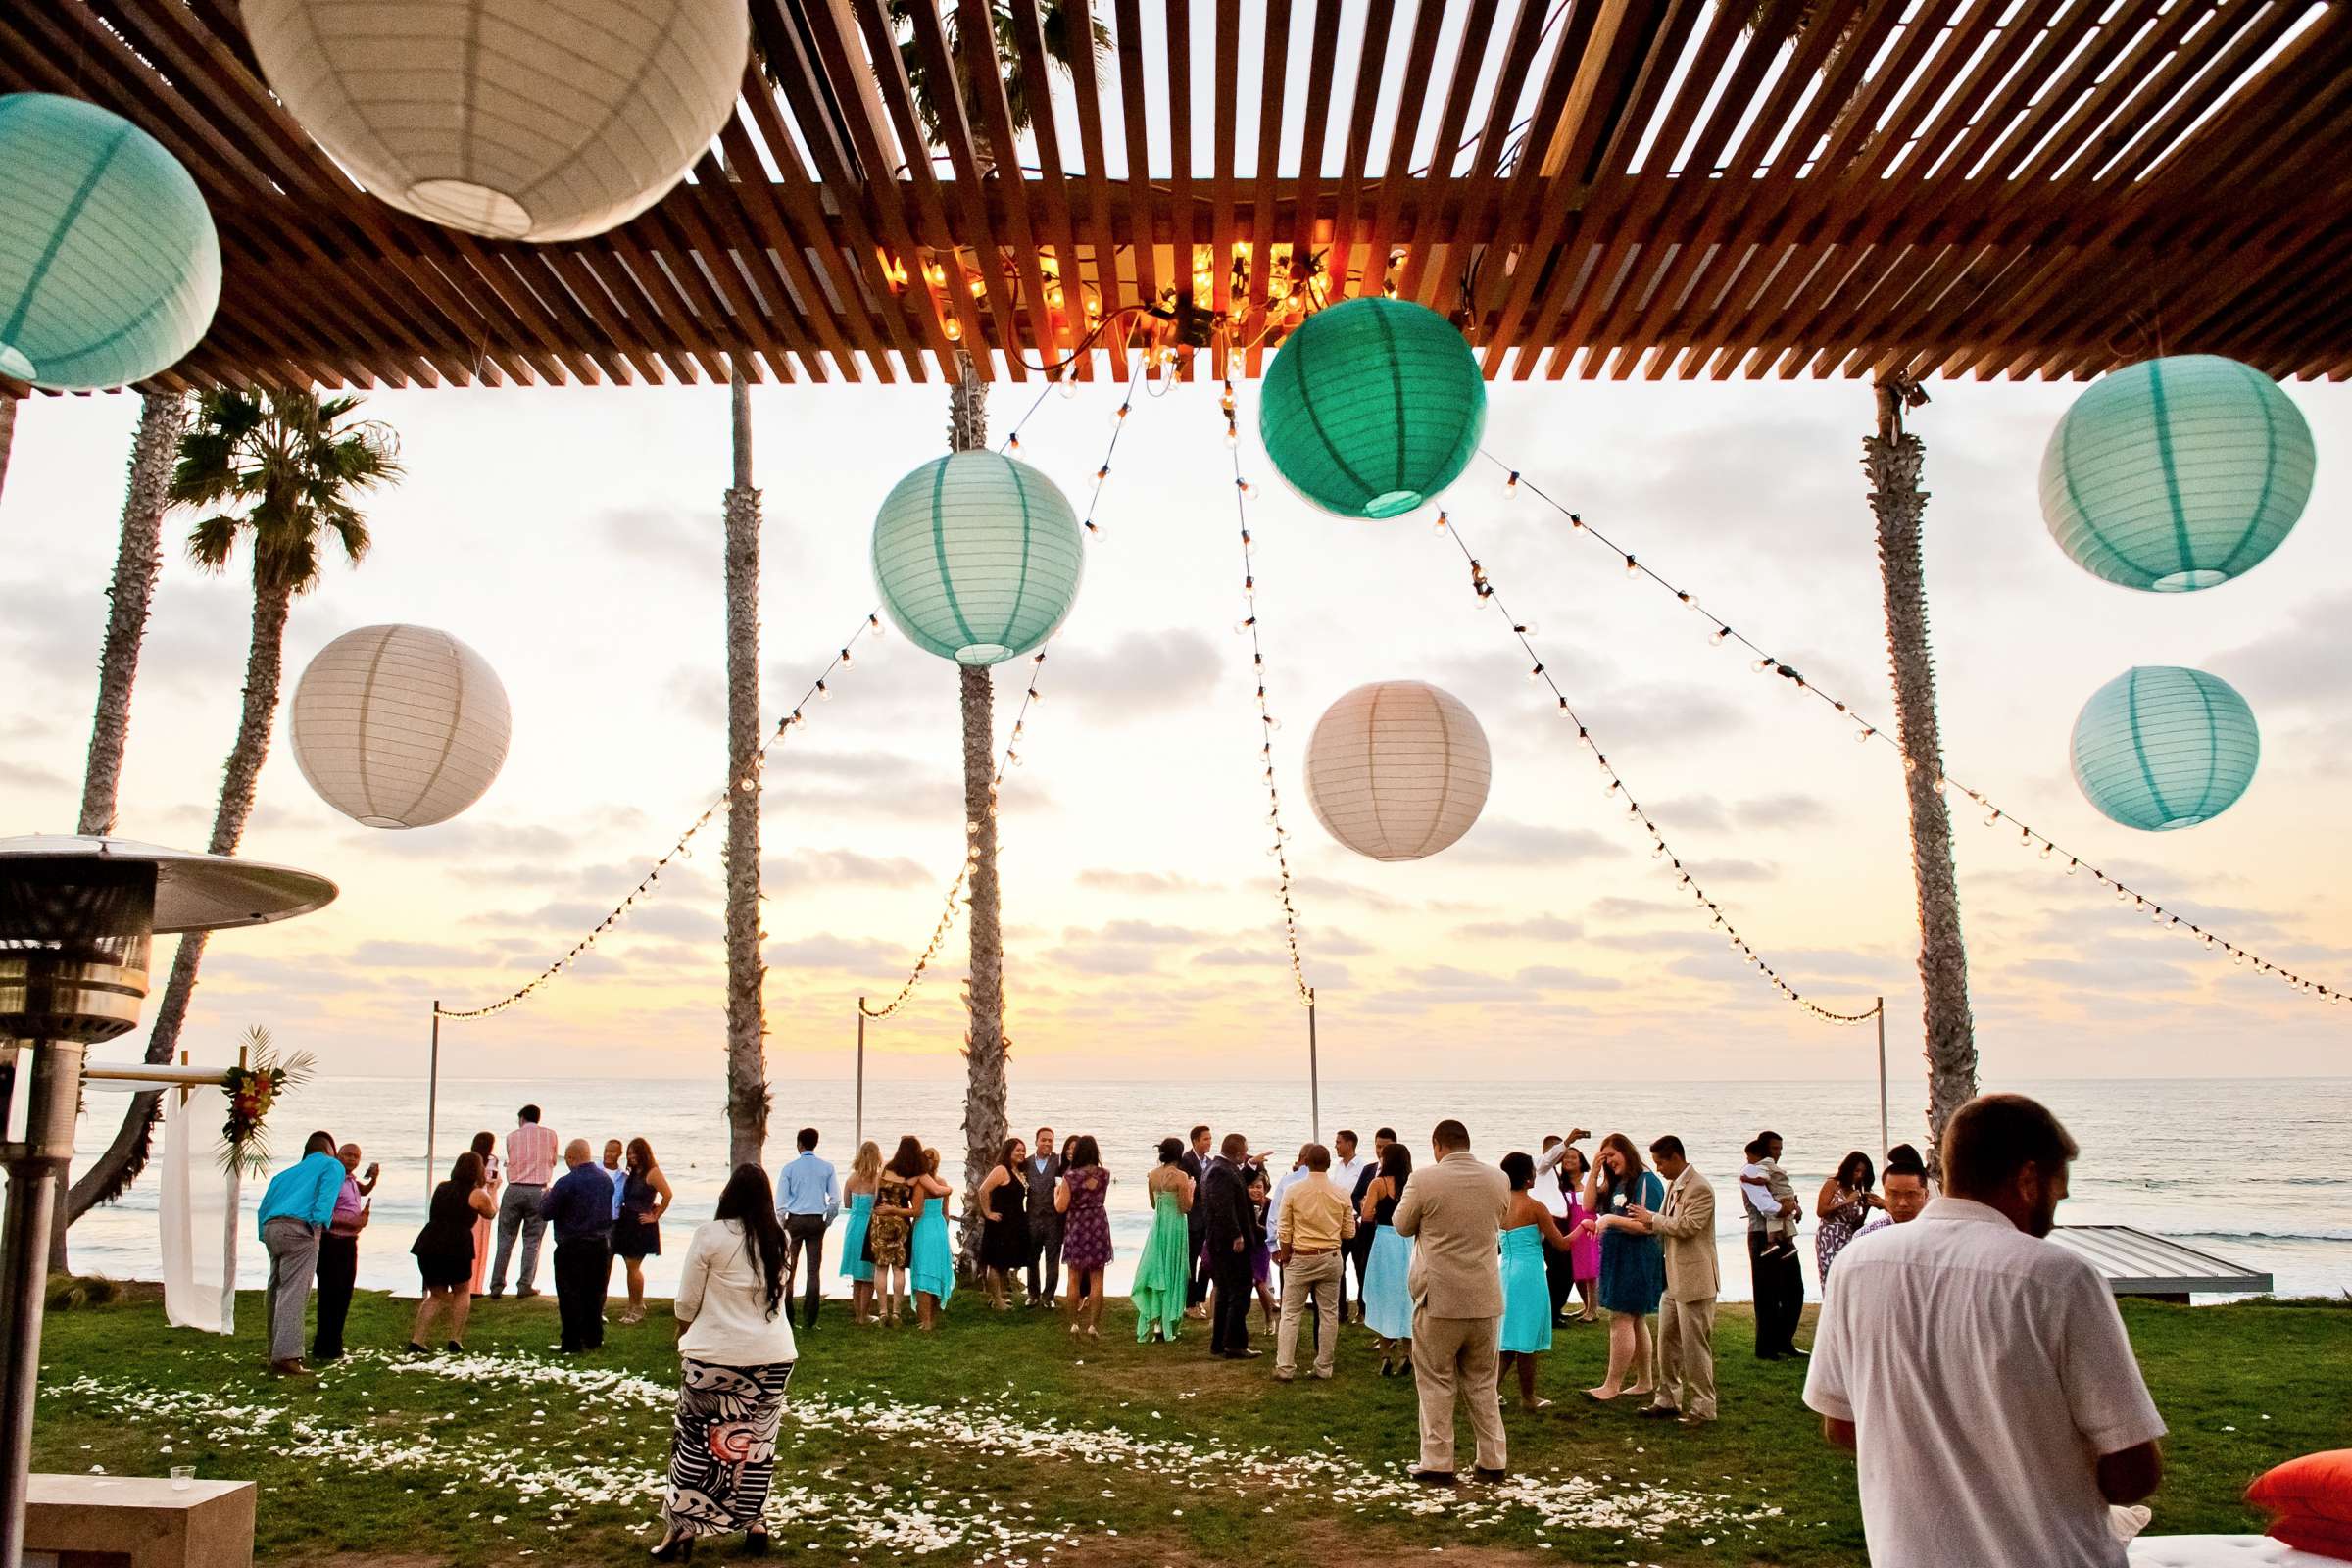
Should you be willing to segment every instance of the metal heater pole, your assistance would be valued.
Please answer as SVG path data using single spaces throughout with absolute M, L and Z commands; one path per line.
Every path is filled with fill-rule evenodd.
M 856 1105 L 854 1127 L 853 1152 L 862 1148 L 862 1114 L 866 1013 L 864 997 L 859 997 L 858 1002 L 856 1086 Z
M 1881 1141 L 1882 1160 L 1889 1145 L 1888 1100 L 1886 1052 L 1886 1021 L 1884 998 L 1880 997 L 1875 1007 L 1878 1037 L 1878 1061 L 1882 1137 Z
M 428 1106 L 427 1147 L 424 1175 L 426 1200 L 429 1207 L 435 1183 L 435 1137 L 437 1118 L 438 1041 L 441 1010 L 436 998 L 432 1004 L 431 1038 L 428 1073 Z
M 1313 989 L 1309 987 L 1307 995 L 1307 1009 L 1309 1032 L 1310 1101 L 1310 1125 L 1312 1141 L 1320 1143 L 1319 1095 L 1319 1070 L 1315 996 Z
M 0 1365 L 0 1568 L 21 1568 L 26 1520 L 31 1439 L 38 1381 L 50 1238 L 73 1142 L 85 1044 L 74 1041 L 43 1041 L 16 1054 L 14 1072 L 22 1073 L 29 1054 L 30 1074 L 24 1141 L 8 1145 L 6 1216 L 0 1224 L 0 1313 L 4 1313 L 5 1360 Z

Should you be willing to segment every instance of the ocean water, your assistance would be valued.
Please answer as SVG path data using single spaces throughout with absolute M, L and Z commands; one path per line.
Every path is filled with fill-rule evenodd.
M 2132 1224 L 2273 1275 L 2281 1296 L 2352 1292 L 2352 1169 L 2342 1157 L 2352 1120 L 2352 1078 L 2297 1080 L 2087 1080 L 2013 1085 L 2051 1105 L 2082 1146 L 2061 1222 Z M 1769 1125 L 1786 1139 L 1785 1163 L 1809 1210 L 1816 1188 L 1849 1150 L 1880 1147 L 1876 1082 L 1609 1083 L 1580 1085 L 1328 1083 L 1323 1092 L 1322 1132 L 1394 1125 L 1423 1158 L 1431 1126 L 1446 1115 L 1464 1120 L 1480 1156 L 1492 1160 L 1575 1125 L 1626 1133 L 1640 1145 L 1673 1132 L 1718 1188 L 1726 1298 L 1744 1298 L 1748 1273 L 1732 1187 L 1745 1140 Z M 435 1181 L 479 1129 L 505 1135 L 522 1102 L 537 1102 L 561 1138 L 647 1137 L 678 1196 L 664 1234 L 670 1256 L 648 1260 L 649 1291 L 668 1295 L 690 1226 L 709 1216 L 727 1170 L 722 1085 L 710 1080 L 444 1080 L 439 1089 Z M 1011 1125 L 1025 1137 L 1040 1125 L 1095 1135 L 1114 1175 L 1112 1294 L 1123 1294 L 1150 1221 L 1144 1184 L 1158 1140 L 1200 1122 L 1249 1134 L 1254 1149 L 1287 1158 L 1309 1134 L 1304 1086 L 1285 1082 L 1015 1082 Z M 291 1095 L 272 1116 L 273 1144 L 290 1158 L 314 1126 L 360 1144 L 384 1169 L 361 1253 L 361 1287 L 415 1294 L 417 1279 L 409 1251 L 428 1195 L 423 1081 L 347 1078 L 316 1081 Z M 960 1082 L 868 1082 L 863 1132 L 888 1150 L 907 1131 L 940 1149 L 952 1177 L 962 1167 Z M 70 1236 L 74 1268 L 133 1279 L 158 1274 L 154 1173 L 117 1205 L 86 1217 Z M 788 1157 L 799 1126 L 819 1128 L 822 1152 L 845 1170 L 854 1150 L 854 1086 L 847 1081 L 776 1082 L 768 1166 Z M 92 1091 L 81 1134 L 85 1158 L 113 1132 L 121 1100 Z M 268 1266 L 258 1242 L 240 1246 L 240 1282 L 259 1288 Z M 1897 1108 L 1891 1137 L 1924 1142 L 1924 1124 Z M 1897 1106 L 1920 1104 L 1917 1085 L 1897 1086 Z M 248 1177 L 242 1200 L 249 1216 L 263 1184 Z M 1808 1295 L 1817 1295 L 1807 1219 Z M 538 1283 L 551 1289 L 552 1242 Z M 825 1265 L 828 1292 L 840 1286 L 830 1254 Z

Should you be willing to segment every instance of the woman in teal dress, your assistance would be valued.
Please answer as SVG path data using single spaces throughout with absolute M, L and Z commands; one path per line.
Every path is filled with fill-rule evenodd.
M 849 1205 L 842 1233 L 840 1276 L 852 1282 L 853 1324 L 874 1321 L 873 1298 L 874 1264 L 869 1236 L 875 1193 L 882 1161 L 877 1142 L 867 1141 L 860 1146 L 843 1190 Z
M 1532 1193 L 1537 1177 L 1534 1159 L 1522 1151 L 1505 1155 L 1500 1167 L 1512 1186 L 1510 1204 L 1500 1236 L 1500 1269 L 1504 1307 L 1499 1343 L 1503 1370 L 1515 1363 L 1524 1408 L 1532 1412 L 1548 1407 L 1552 1401 L 1537 1396 L 1537 1355 L 1552 1347 L 1552 1307 L 1544 1249 L 1547 1247 L 1567 1254 L 1574 1243 Z
M 948 1303 L 955 1290 L 955 1265 L 949 1242 L 945 1202 L 953 1188 L 939 1176 L 940 1155 L 935 1148 L 923 1150 L 925 1170 L 913 1183 L 918 1209 L 909 1245 L 909 1284 L 916 1300 L 918 1327 L 926 1333 L 935 1329 L 938 1313 Z
M 1619 1132 L 1604 1138 L 1592 1173 L 1588 1176 L 1586 1203 L 1602 1240 L 1598 1291 L 1601 1308 L 1610 1314 L 1610 1357 L 1603 1384 L 1585 1393 L 1597 1402 L 1607 1402 L 1627 1393 L 1641 1397 L 1650 1394 L 1651 1334 L 1648 1319 L 1657 1312 L 1664 1287 L 1663 1245 L 1626 1213 L 1635 1203 L 1653 1213 L 1664 1207 L 1665 1184 L 1646 1167 L 1632 1142 Z
M 1137 1335 L 1139 1344 L 1176 1341 L 1184 1313 L 1191 1267 L 1188 1221 L 1194 1199 L 1194 1183 L 1179 1163 L 1187 1147 L 1181 1138 L 1164 1138 L 1158 1148 L 1158 1164 L 1146 1182 L 1154 1216 L 1130 1294 L 1138 1314 Z
M 1396 1233 L 1393 1217 L 1411 1171 L 1411 1152 L 1400 1142 L 1392 1142 L 1382 1154 L 1379 1174 L 1367 1185 L 1358 1221 L 1373 1227 L 1373 1237 L 1362 1281 L 1363 1321 L 1375 1336 L 1381 1354 L 1381 1377 L 1409 1371 L 1412 1311 L 1408 1279 L 1414 1249 L 1412 1241 Z

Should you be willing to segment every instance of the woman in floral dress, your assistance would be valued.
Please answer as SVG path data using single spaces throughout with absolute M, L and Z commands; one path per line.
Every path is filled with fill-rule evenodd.
M 1072 1319 L 1070 1333 L 1098 1339 L 1102 1303 L 1103 1272 L 1114 1253 L 1104 1202 L 1112 1177 L 1101 1162 L 1098 1142 L 1090 1135 L 1081 1135 L 1068 1145 L 1064 1172 L 1055 1190 L 1054 1207 L 1065 1216 L 1064 1266 L 1071 1283 Z
M 1825 1290 L 1834 1260 L 1867 1221 L 1871 1207 L 1885 1208 L 1884 1202 L 1875 1192 L 1875 1166 L 1865 1152 L 1853 1151 L 1841 1162 L 1836 1174 L 1825 1182 L 1817 1199 L 1817 1214 L 1821 1222 L 1817 1235 L 1817 1263 L 1821 1287 Z
M 904 1136 L 892 1157 L 878 1177 L 868 1229 L 883 1322 L 896 1327 L 901 1321 L 901 1299 L 906 1289 L 911 1228 L 916 1213 L 915 1185 L 926 1172 L 922 1146 L 914 1136 Z

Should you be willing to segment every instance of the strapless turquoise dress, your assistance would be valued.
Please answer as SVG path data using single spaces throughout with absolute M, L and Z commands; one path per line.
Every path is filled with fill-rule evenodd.
M 910 1245 L 909 1265 L 912 1292 L 935 1295 L 940 1307 L 946 1307 L 955 1290 L 955 1270 L 944 1214 L 944 1199 L 934 1197 L 925 1200 L 913 1227 Z
M 873 1264 L 864 1254 L 873 1202 L 872 1194 L 860 1194 L 852 1196 L 842 1231 L 840 1276 L 858 1282 L 871 1283 L 873 1277 Z
M 1543 1233 L 1538 1225 L 1527 1225 L 1500 1233 L 1500 1275 L 1504 1306 L 1498 1348 L 1503 1351 L 1533 1352 L 1547 1351 L 1552 1348 L 1552 1313 L 1544 1264 Z

